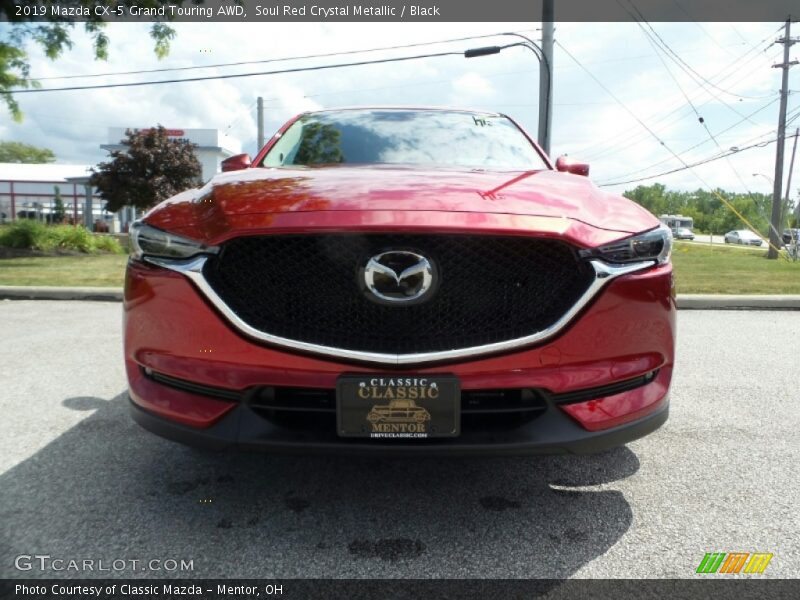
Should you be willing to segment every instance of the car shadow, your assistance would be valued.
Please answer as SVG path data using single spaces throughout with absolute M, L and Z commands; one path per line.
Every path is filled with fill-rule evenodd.
M 300 457 L 196 450 L 158 438 L 140 428 L 129 419 L 126 393 L 109 400 L 86 397 L 64 399 L 63 407 L 93 413 L 0 477 L 0 518 L 4 524 L 1 577 L 157 577 L 166 575 L 199 577 L 476 578 L 566 578 L 610 549 L 632 525 L 632 509 L 621 492 L 595 487 L 631 476 L 640 466 L 635 453 L 624 447 L 596 455 L 463 459 Z M 192 560 L 193 570 L 181 573 L 124 568 L 117 571 L 17 571 L 13 558 L 22 554 L 43 554 L 66 559 L 125 560 Z

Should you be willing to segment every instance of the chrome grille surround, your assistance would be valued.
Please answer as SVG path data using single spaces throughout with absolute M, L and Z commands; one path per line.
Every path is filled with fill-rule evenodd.
M 257 329 L 245 322 L 216 292 L 203 275 L 203 269 L 209 256 L 199 255 L 190 259 L 178 260 L 145 256 L 144 260 L 154 265 L 180 273 L 189 279 L 213 306 L 241 333 L 255 340 L 291 350 L 329 357 L 338 361 L 352 361 L 384 365 L 413 365 L 469 359 L 525 348 L 554 337 L 572 321 L 582 309 L 596 297 L 605 285 L 617 277 L 649 268 L 655 265 L 655 261 L 651 260 L 625 264 L 609 264 L 597 259 L 588 261 L 594 271 L 594 279 L 582 295 L 555 323 L 535 333 L 514 339 L 476 346 L 440 351 L 397 354 L 365 351 L 327 346 L 280 337 Z

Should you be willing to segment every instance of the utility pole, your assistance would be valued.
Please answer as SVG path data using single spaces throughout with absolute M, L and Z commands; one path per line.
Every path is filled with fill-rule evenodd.
M 542 51 L 544 59 L 540 64 L 539 107 L 538 130 L 538 142 L 546 154 L 550 155 L 553 93 L 553 60 L 554 38 L 554 0 L 543 0 L 542 25 Z
M 263 101 L 263 97 L 259 96 L 257 99 L 257 147 L 256 154 L 263 148 L 265 142 L 264 137 L 264 118 Z
M 784 156 L 786 116 L 788 93 L 788 80 L 789 68 L 799 62 L 789 60 L 789 48 L 797 41 L 790 38 L 791 18 L 786 19 L 784 37 L 775 42 L 784 45 L 783 62 L 772 67 L 783 69 L 777 141 L 772 211 L 771 215 L 770 246 L 768 253 L 768 259 L 776 259 L 778 255 L 778 250 L 782 245 L 782 240 L 779 234 L 781 216 L 783 168 Z
M 800 127 L 798 127 L 795 132 L 792 153 L 789 165 L 789 171 L 787 179 L 787 184 L 784 201 L 784 211 L 788 209 L 791 192 L 791 187 L 793 172 L 798 142 L 798 138 L 800 135 Z M 800 207 L 800 202 L 797 203 Z

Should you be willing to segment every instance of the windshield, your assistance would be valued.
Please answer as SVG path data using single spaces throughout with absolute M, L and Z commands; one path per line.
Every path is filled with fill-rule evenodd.
M 263 160 L 261 166 L 272 167 L 301 165 L 372 164 L 464 167 L 512 170 L 535 170 L 548 168 L 541 156 L 517 126 L 507 117 L 491 114 L 435 110 L 396 110 L 377 109 L 322 112 L 302 116 L 285 131 Z

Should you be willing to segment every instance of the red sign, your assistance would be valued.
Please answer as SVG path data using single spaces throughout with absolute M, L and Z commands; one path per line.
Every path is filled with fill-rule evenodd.
M 165 129 L 165 132 L 168 137 L 182 137 L 185 135 L 185 131 L 180 129 Z M 155 130 L 151 127 L 150 129 L 138 130 L 143 132 L 148 133 Z

